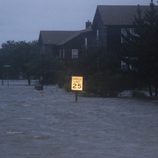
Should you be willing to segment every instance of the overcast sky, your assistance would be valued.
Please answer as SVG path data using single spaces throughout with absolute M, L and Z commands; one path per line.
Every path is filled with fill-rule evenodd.
M 0 0 L 0 44 L 9 40 L 21 41 L 22 40 L 28 41 L 37 40 L 39 35 L 39 30 L 79 30 L 83 29 L 86 21 L 88 20 L 92 21 L 95 13 L 96 7 L 98 5 L 135 5 L 139 4 L 141 5 L 150 3 L 150 0 Z

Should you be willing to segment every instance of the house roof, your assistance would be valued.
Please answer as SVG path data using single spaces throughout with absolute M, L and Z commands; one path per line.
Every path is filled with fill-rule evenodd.
M 85 33 L 92 31 L 91 27 L 89 28 L 88 28 L 84 30 L 79 31 L 75 33 L 71 36 L 67 38 L 62 40 L 59 44 L 60 45 L 62 45 L 77 37 L 82 34 Z
M 81 31 L 40 31 L 40 37 L 42 40 L 43 44 L 53 44 L 57 45 L 63 42 L 63 41 L 68 39 L 79 33 Z
M 101 19 L 104 25 L 132 25 L 134 20 L 134 18 L 137 14 L 137 12 L 138 6 L 136 5 L 134 6 L 130 5 L 132 6 L 120 5 L 99 5 L 98 7 L 97 5 L 97 10 L 99 13 L 101 17 Z M 148 8 L 150 7 L 148 6 L 140 6 L 140 7 L 143 13 Z
M 87 29 L 79 31 L 40 31 L 40 38 L 42 38 L 43 43 L 46 44 L 62 45 L 76 37 L 83 33 L 93 30 L 90 28 Z

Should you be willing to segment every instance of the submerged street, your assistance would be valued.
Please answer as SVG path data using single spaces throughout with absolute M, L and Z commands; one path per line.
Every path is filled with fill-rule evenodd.
M 65 91 L 54 86 L 45 86 L 43 92 L 35 90 L 33 86 L 17 86 L 9 85 L 11 86 L 4 85 L 6 86 L 0 86 L 0 158 L 158 158 L 158 101 L 144 100 L 136 100 L 129 98 L 105 98 L 79 97 L 78 103 L 75 103 L 74 94 L 65 92 Z

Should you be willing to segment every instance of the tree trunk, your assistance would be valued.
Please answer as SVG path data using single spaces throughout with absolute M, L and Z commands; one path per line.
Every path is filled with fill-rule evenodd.
M 30 76 L 31 75 L 27 74 L 28 85 L 30 86 L 31 85 L 31 81 Z
M 29 77 L 28 79 L 28 85 L 30 86 L 31 85 L 31 81 Z

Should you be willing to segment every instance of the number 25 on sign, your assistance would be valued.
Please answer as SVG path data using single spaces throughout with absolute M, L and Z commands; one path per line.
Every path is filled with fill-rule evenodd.
M 71 90 L 74 91 L 83 91 L 83 77 L 81 76 L 72 76 L 71 83 Z

